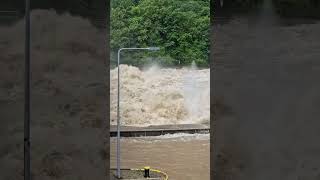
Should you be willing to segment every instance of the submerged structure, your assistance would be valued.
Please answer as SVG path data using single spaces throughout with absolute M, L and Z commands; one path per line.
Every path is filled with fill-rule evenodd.
M 122 175 L 121 179 L 124 180 L 147 180 L 145 179 L 152 180 L 168 180 L 169 178 L 169 177 L 166 173 L 156 169 L 152 169 L 148 166 L 147 166 L 142 169 L 121 169 Z M 116 175 L 116 169 L 111 169 L 110 174 L 110 180 L 118 180 L 117 176 Z

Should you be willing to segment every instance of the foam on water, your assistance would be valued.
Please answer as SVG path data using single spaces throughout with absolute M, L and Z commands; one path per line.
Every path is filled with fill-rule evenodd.
M 210 73 L 209 69 L 197 70 L 195 63 L 189 68 L 176 69 L 174 68 L 162 68 L 158 66 L 152 66 L 143 70 L 138 69 L 137 67 L 125 65 L 120 65 L 120 110 L 121 124 L 124 125 L 145 126 L 152 125 L 175 124 L 190 124 L 209 123 L 210 115 L 210 86 L 209 81 Z M 110 94 L 111 124 L 116 124 L 117 112 L 117 68 L 111 70 L 111 79 L 110 83 L 111 90 Z
M 153 143 L 167 141 L 173 142 L 177 141 L 181 142 L 182 141 L 186 141 L 201 140 L 205 140 L 205 141 L 210 139 L 210 135 L 209 133 L 203 134 L 193 134 L 181 133 L 177 133 L 175 134 L 169 134 L 158 136 L 151 136 L 133 137 L 125 137 L 121 138 L 123 142 L 124 141 L 131 142 L 136 142 Z M 112 136 L 111 141 L 116 141 L 116 138 Z

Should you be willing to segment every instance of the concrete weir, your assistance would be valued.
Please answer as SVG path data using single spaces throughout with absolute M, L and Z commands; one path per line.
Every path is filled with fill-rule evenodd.
M 121 137 L 130 137 L 149 136 L 158 136 L 167 134 L 184 133 L 192 134 L 199 133 L 209 133 L 211 128 L 207 125 L 197 124 L 176 124 L 174 125 L 153 125 L 145 127 L 129 126 L 121 126 L 121 134 L 120 132 Z M 110 136 L 114 138 L 117 134 L 117 126 L 115 125 L 111 125 L 110 130 Z
M 122 174 L 120 179 L 124 180 L 147 180 L 145 179 L 152 180 L 168 180 L 168 175 L 165 173 L 161 171 L 152 169 L 154 170 L 147 171 L 148 177 L 145 177 L 146 173 L 144 169 L 121 169 Z M 110 180 L 118 180 L 119 178 L 116 177 L 116 169 L 111 169 L 110 178 Z

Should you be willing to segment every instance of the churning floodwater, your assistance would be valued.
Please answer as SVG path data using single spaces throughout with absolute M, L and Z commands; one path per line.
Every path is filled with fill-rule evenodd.
M 177 134 L 173 135 L 167 135 L 156 137 L 126 138 L 121 139 L 122 146 L 121 153 L 121 168 L 142 168 L 145 166 L 150 166 L 151 168 L 158 169 L 168 174 L 170 180 L 206 180 L 210 179 L 210 149 L 209 134 L 199 134 L 195 135 L 181 134 Z M 111 137 L 111 150 L 110 148 L 111 156 L 110 167 L 116 167 L 116 148 L 116 139 Z
M 136 67 L 127 65 L 120 65 L 120 107 L 121 125 L 127 125 L 141 126 L 171 124 L 209 124 L 210 116 L 210 69 L 198 69 L 194 61 L 191 66 L 179 69 L 175 68 L 162 68 L 156 65 L 146 68 L 140 69 Z M 117 68 L 111 70 L 111 95 L 110 93 L 111 124 L 116 124 L 117 112 Z
M 120 65 L 120 112 L 122 125 L 140 126 L 174 124 L 209 124 L 210 116 L 210 69 L 198 69 L 194 61 L 189 67 L 179 68 L 162 68 L 156 65 L 146 68 L 140 69 L 134 66 Z M 155 137 L 127 138 L 121 138 L 121 168 L 140 168 L 147 166 L 164 171 L 168 174 L 170 180 L 204 180 L 209 179 L 209 152 L 210 146 L 209 139 L 209 134 L 175 134 Z M 111 113 L 111 124 L 116 124 L 117 112 L 117 78 L 118 69 L 116 68 L 111 70 L 111 101 L 110 105 Z M 111 138 L 110 145 L 111 167 L 116 167 L 116 138 Z

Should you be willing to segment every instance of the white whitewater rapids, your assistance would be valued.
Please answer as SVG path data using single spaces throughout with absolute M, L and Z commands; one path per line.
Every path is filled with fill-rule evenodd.
M 134 66 L 120 65 L 120 109 L 121 125 L 140 126 L 175 124 L 198 124 L 209 123 L 210 115 L 210 70 L 206 69 L 198 70 L 194 62 L 190 68 L 184 68 L 180 69 L 170 68 L 161 68 L 155 65 L 147 69 L 141 70 Z M 117 68 L 111 70 L 110 92 L 111 124 L 115 125 L 117 121 Z

